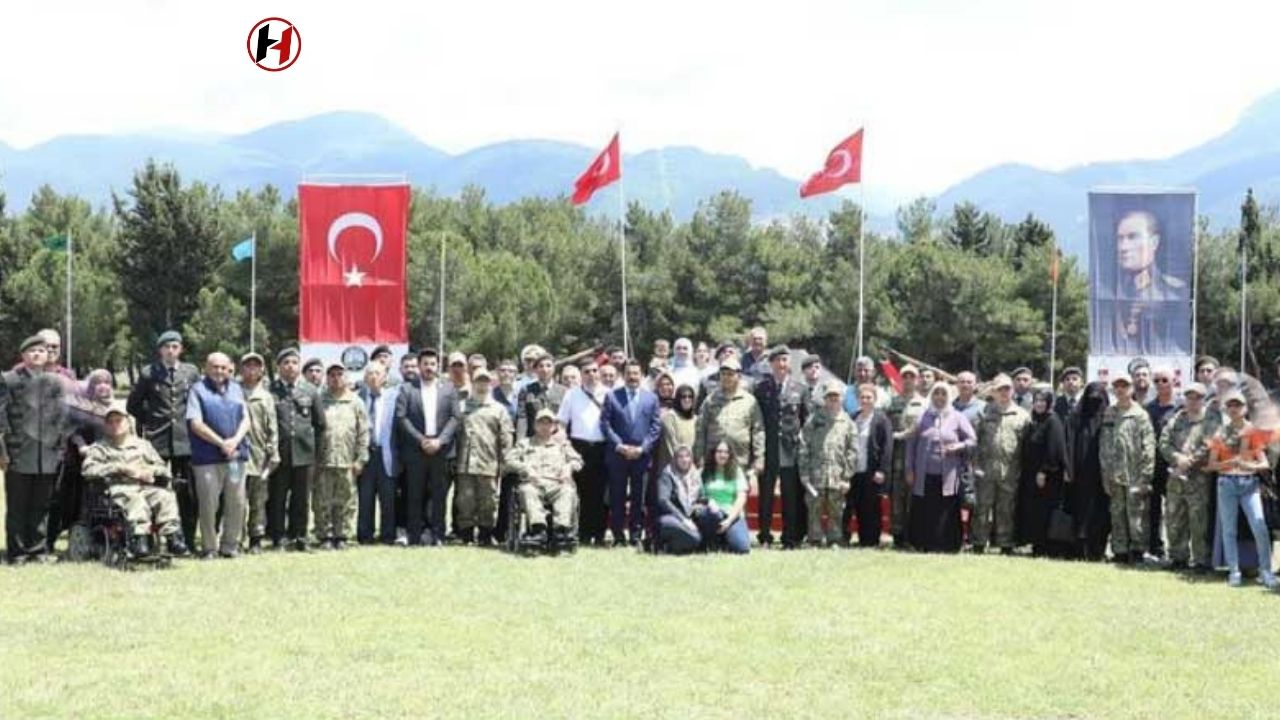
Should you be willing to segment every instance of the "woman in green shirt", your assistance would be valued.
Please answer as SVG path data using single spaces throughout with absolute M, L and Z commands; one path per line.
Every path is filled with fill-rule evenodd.
M 722 441 L 711 450 L 703 465 L 700 499 L 703 503 L 695 513 L 695 519 L 710 549 L 723 549 L 736 554 L 747 554 L 750 548 L 750 540 L 744 516 L 748 487 L 744 473 L 738 466 L 728 445 Z

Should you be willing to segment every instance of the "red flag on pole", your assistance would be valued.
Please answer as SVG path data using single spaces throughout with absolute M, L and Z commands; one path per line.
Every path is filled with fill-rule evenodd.
M 829 154 L 823 169 L 813 174 L 800 188 L 800 194 L 802 198 L 833 191 L 846 184 L 859 183 L 861 179 L 861 171 L 863 136 L 863 129 L 858 131 L 837 145 Z
M 576 181 L 572 201 L 575 206 L 587 202 L 595 191 L 608 185 L 620 179 L 621 173 L 619 142 L 619 136 L 616 132 L 608 145 L 595 159 L 587 169 Z
M 408 185 L 333 186 L 303 184 L 299 186 L 300 256 L 299 340 L 303 343 L 407 343 L 406 306 L 406 244 L 409 195 Z
M 885 359 L 880 362 L 882 373 L 890 383 L 896 393 L 901 393 L 903 388 L 902 377 L 898 369 L 891 360 Z

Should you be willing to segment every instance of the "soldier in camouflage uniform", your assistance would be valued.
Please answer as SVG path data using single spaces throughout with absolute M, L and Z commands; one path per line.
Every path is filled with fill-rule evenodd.
M 1210 494 L 1213 490 L 1212 475 L 1205 468 L 1208 457 L 1208 441 L 1216 434 L 1220 424 L 1220 415 L 1207 411 L 1205 403 L 1206 389 L 1201 383 L 1191 383 L 1184 391 L 1185 406 L 1176 412 L 1157 441 L 1159 452 L 1169 466 L 1169 476 L 1166 491 L 1165 522 L 1170 569 L 1181 570 L 1192 564 L 1198 572 L 1210 569 L 1212 547 L 1207 543 L 1210 523 Z
M 180 528 L 177 500 L 172 490 L 155 484 L 157 480 L 171 480 L 171 473 L 168 463 L 162 459 L 151 443 L 131 433 L 129 415 L 125 406 L 117 404 L 109 408 L 105 417 L 105 437 L 86 449 L 82 470 L 85 478 L 100 479 L 108 483 L 111 501 L 125 514 L 126 522 L 133 528 L 129 551 L 139 557 L 151 554 L 150 536 L 153 523 L 158 528 L 158 534 L 166 543 L 170 554 L 183 555 L 187 552 Z
M 1099 455 L 1103 485 L 1110 497 L 1111 545 L 1114 562 L 1142 562 L 1147 541 L 1148 499 L 1152 488 L 1156 447 L 1154 431 L 1149 416 L 1143 407 L 1132 400 L 1132 382 L 1128 375 L 1121 373 L 1111 381 L 1116 402 L 1105 410 L 1099 440 Z
M 814 545 L 836 546 L 841 542 L 843 529 L 840 524 L 844 505 L 857 465 L 858 442 L 856 426 L 843 410 L 842 404 L 844 388 L 840 381 L 832 380 L 825 384 L 823 409 L 808 418 L 802 433 L 798 454 L 800 480 L 810 504 L 808 508 L 808 541 Z M 825 536 L 821 525 L 824 513 L 828 520 Z
M 738 464 L 753 483 L 763 470 L 765 438 L 763 417 L 756 399 L 741 383 L 741 366 L 736 358 L 729 357 L 720 365 L 720 386 L 706 399 L 701 408 L 696 430 L 694 450 L 695 461 L 701 464 L 709 448 L 714 448 L 722 440 L 727 443 Z
M 246 466 L 246 488 L 248 503 L 248 520 L 249 554 L 256 554 L 262 551 L 262 540 L 266 533 L 266 517 L 268 494 L 268 478 L 280 463 L 278 443 L 278 430 L 275 400 L 262 380 L 266 363 L 260 354 L 250 353 L 241 358 L 241 381 L 251 428 L 247 436 L 249 444 L 249 460 Z
M 890 483 L 891 531 L 896 548 L 903 549 L 907 547 L 907 530 L 912 489 L 905 477 L 905 456 L 906 442 L 914 433 L 920 418 L 927 408 L 927 399 L 917 391 L 919 375 L 918 369 L 908 363 L 900 371 L 903 387 L 902 392 L 891 399 L 887 413 L 894 426 L 894 441 Z
M 314 529 L 317 542 L 322 549 L 343 549 L 351 537 L 357 508 L 355 482 L 364 464 L 368 461 L 369 429 L 367 414 L 357 395 L 347 388 L 344 365 L 332 362 L 326 369 L 326 387 L 320 398 L 320 411 L 324 414 L 325 430 L 321 439 L 317 461 L 318 472 L 313 497 Z
M 479 531 L 478 543 L 483 546 L 491 545 L 498 500 L 498 481 L 502 471 L 505 456 L 510 452 L 514 429 L 507 409 L 490 396 L 491 378 L 487 370 L 479 368 L 471 378 L 471 394 L 463 404 L 461 431 L 458 437 L 456 461 L 458 475 L 455 504 L 458 515 L 456 523 L 461 541 L 471 543 L 477 527 Z
M 971 521 L 970 540 L 973 551 L 981 553 L 992 540 L 991 525 L 994 517 L 995 530 L 994 544 L 999 546 L 1003 554 L 1012 554 L 1015 540 L 1016 501 L 1020 471 L 1019 462 L 1019 445 L 1030 422 L 1030 414 L 1012 399 L 1013 380 L 1001 373 L 992 382 L 994 397 L 983 409 L 976 430 L 978 443 L 974 460 L 976 487 L 976 503 Z
M 506 462 L 507 470 L 521 477 L 518 491 L 524 512 L 529 520 L 529 530 L 522 541 L 526 546 L 544 547 L 548 540 L 546 520 L 549 508 L 555 545 L 572 549 L 575 540 L 572 527 L 574 520 L 577 497 L 571 474 L 582 468 L 582 458 L 569 443 L 553 438 L 557 428 L 556 414 L 548 408 L 542 408 L 535 416 L 535 435 L 520 440 Z

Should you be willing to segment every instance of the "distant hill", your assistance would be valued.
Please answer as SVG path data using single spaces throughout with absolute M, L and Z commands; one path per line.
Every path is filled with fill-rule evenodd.
M 957 202 L 971 201 L 1011 222 L 1020 220 L 1030 211 L 1054 227 L 1066 250 L 1083 258 L 1087 254 L 1086 193 L 1091 187 L 1142 185 L 1196 188 L 1198 194 L 1197 213 L 1208 216 L 1214 227 L 1231 227 L 1239 222 L 1239 208 L 1247 187 L 1252 187 L 1263 202 L 1275 202 L 1280 196 L 1280 92 L 1272 93 L 1252 105 L 1229 131 L 1202 144 L 1165 159 L 1090 163 L 1055 173 L 1023 165 L 1009 164 L 989 168 L 951 187 L 938 197 L 939 212 L 948 212 Z
M 304 175 L 381 172 L 406 174 L 414 185 L 452 196 L 469 184 L 480 185 L 491 199 L 502 204 L 525 196 L 569 195 L 574 181 L 600 149 L 548 140 L 510 140 L 453 155 L 433 147 L 378 115 L 356 112 L 335 112 L 270 125 L 247 134 L 192 136 L 154 134 L 61 136 L 22 151 L 0 144 L 0 182 L 13 208 L 23 209 L 35 189 L 46 182 L 59 191 L 77 193 L 97 203 L 108 202 L 112 190 L 126 190 L 133 172 L 149 158 L 173 163 L 186 179 L 218 184 L 226 191 L 275 184 L 290 196 Z M 697 203 L 724 189 L 735 189 L 752 199 L 756 216 L 761 219 L 794 213 L 825 214 L 840 202 L 835 196 L 800 202 L 797 181 L 771 169 L 754 167 L 740 157 L 708 153 L 692 147 L 670 147 L 624 156 L 626 197 L 656 209 L 670 209 L 679 219 L 691 216 Z M 606 214 L 617 214 L 615 193 L 599 193 L 589 209 Z

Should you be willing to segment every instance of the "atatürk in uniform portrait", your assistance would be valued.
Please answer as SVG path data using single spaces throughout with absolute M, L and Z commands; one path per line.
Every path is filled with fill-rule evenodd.
M 1117 278 L 1116 298 L 1124 300 L 1161 301 L 1188 300 L 1189 296 L 1186 282 L 1176 277 L 1163 273 L 1156 262 L 1161 240 L 1159 223 L 1153 213 L 1143 210 L 1136 210 L 1124 214 L 1116 225 Z

